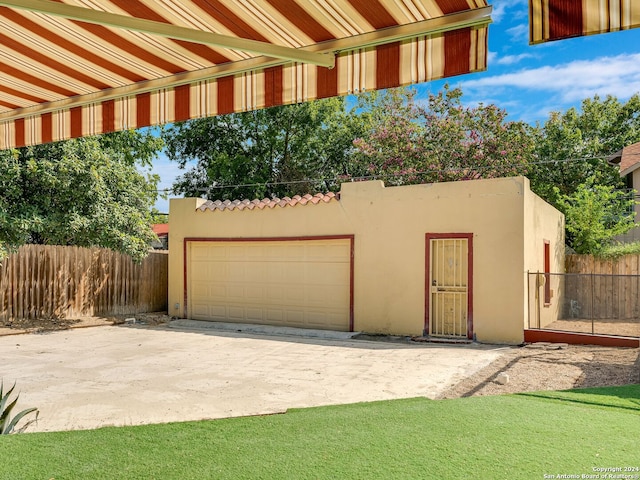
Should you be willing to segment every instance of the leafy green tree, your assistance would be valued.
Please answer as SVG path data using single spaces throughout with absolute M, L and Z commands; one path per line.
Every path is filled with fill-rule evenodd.
M 613 186 L 600 184 L 596 176 L 588 177 L 586 182 L 578 186 L 575 192 L 569 195 L 561 193 L 559 187 L 554 187 L 558 207 L 566 215 L 567 244 L 580 254 L 599 254 L 610 244 L 615 236 L 623 234 L 638 225 L 634 221 L 635 214 L 633 210 L 636 201 L 623 190 L 616 190 Z
M 557 206 L 558 195 L 571 195 L 591 177 L 598 184 L 624 188 L 618 169 L 607 164 L 606 160 L 608 156 L 631 144 L 640 141 L 640 96 L 635 94 L 625 102 L 620 102 L 615 96 L 608 96 L 603 99 L 598 96 L 583 101 L 580 109 L 571 108 L 565 112 L 551 112 L 549 119 L 536 131 L 536 162 L 529 175 L 533 191 L 549 202 Z
M 154 224 L 161 224 L 168 223 L 169 219 L 169 215 L 168 214 L 159 212 L 157 209 L 153 208 L 151 212 L 151 222 Z
M 149 166 L 153 157 L 162 145 L 161 140 L 148 132 L 126 132 L 98 137 L 90 137 L 9 151 L 0 152 L 0 246 L 4 251 L 28 243 L 106 247 L 131 255 L 137 261 L 147 256 L 150 242 L 155 238 L 151 228 L 151 208 L 157 197 L 158 176 L 139 171 L 138 167 Z
M 184 173 L 173 186 L 174 193 L 211 199 L 254 198 L 303 194 L 319 189 L 328 190 L 336 188 L 335 177 L 349 174 L 349 156 L 356 133 L 363 128 L 359 119 L 348 114 L 344 98 L 333 98 L 293 105 L 281 106 L 249 112 L 194 120 L 175 124 L 162 134 L 167 146 L 167 156 L 186 169 L 188 162 L 195 160 L 196 165 Z
M 436 95 L 430 94 L 425 104 L 416 101 L 414 92 L 407 89 L 397 89 L 381 93 L 377 92 L 360 98 L 360 107 L 370 112 L 370 130 L 355 142 L 358 150 L 355 159 L 368 174 L 385 179 L 388 184 L 424 183 L 510 176 L 525 173 L 533 151 L 533 141 L 529 126 L 522 122 L 507 121 L 507 112 L 493 105 L 462 106 L 462 90 L 445 86 L 444 90 Z

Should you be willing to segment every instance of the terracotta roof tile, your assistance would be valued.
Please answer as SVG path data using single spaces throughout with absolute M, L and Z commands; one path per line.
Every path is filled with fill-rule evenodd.
M 153 232 L 157 235 L 167 235 L 169 231 L 169 226 L 168 222 L 163 224 L 152 224 L 152 228 Z
M 197 209 L 201 211 L 211 210 L 212 211 L 237 210 L 241 211 L 246 209 L 251 210 L 256 208 L 261 209 L 268 208 L 272 209 L 278 206 L 283 208 L 288 206 L 292 207 L 298 205 L 328 203 L 333 200 L 339 200 L 339 194 L 330 192 L 325 194 L 319 193 L 313 196 L 309 194 L 302 196 L 297 195 L 293 197 L 274 198 L 272 199 L 266 198 L 261 200 L 257 199 L 251 200 L 227 200 L 223 201 L 219 200 L 211 201 L 207 201 Z
M 633 144 L 626 147 L 622 150 L 620 165 L 620 173 L 624 172 L 640 163 L 640 142 Z

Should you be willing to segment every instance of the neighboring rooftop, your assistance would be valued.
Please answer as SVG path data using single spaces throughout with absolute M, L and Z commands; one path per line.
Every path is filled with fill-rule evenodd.
M 209 210 L 213 211 L 218 210 L 222 211 L 227 210 L 242 210 L 246 209 L 251 210 L 255 209 L 274 208 L 278 206 L 283 208 L 287 206 L 306 205 L 311 204 L 328 203 L 333 200 L 339 200 L 339 195 L 331 192 L 324 194 L 320 193 L 313 195 L 307 194 L 303 196 L 297 195 L 293 197 L 275 198 L 271 199 L 267 198 L 261 200 L 257 199 L 253 200 L 225 200 L 207 201 L 197 209 L 203 211 Z
M 620 175 L 625 176 L 640 167 L 640 142 L 638 142 L 623 148 L 623 149 L 607 159 L 607 162 L 612 165 L 618 165 L 620 170 Z
M 169 225 L 168 223 L 165 223 L 161 224 L 152 224 L 152 229 L 155 234 L 159 236 L 166 235 L 168 234 L 169 230 Z

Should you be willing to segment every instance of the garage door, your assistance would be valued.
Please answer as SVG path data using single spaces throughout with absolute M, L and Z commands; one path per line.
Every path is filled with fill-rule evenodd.
M 338 330 L 349 331 L 351 323 L 351 270 L 351 238 L 317 240 L 280 240 L 274 241 L 254 240 L 230 241 L 202 240 L 188 242 L 187 297 L 190 318 L 195 319 Z

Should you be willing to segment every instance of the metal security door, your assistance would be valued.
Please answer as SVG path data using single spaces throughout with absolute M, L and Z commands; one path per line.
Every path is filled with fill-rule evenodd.
M 429 261 L 429 310 L 427 320 L 429 324 L 429 335 L 436 336 L 471 338 L 471 325 L 469 321 L 469 310 L 470 300 L 469 238 L 428 238 L 430 256 Z

